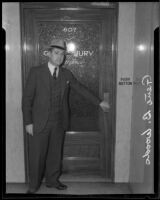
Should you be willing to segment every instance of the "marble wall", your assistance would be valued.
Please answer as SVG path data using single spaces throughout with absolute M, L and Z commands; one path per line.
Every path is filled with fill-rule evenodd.
M 19 7 L 19 3 L 2 3 L 2 25 L 6 32 L 6 182 L 24 182 L 25 178 L 24 161 L 24 153 L 23 132 L 22 116 L 21 107 L 22 86 L 21 73 L 21 55 L 20 32 L 20 26 Z
M 131 182 L 131 187 L 133 192 L 140 193 L 150 193 L 154 192 L 154 173 L 154 110 L 154 83 L 154 59 L 154 32 L 155 28 L 159 26 L 159 7 L 158 2 L 152 3 L 136 3 L 136 15 L 135 21 L 136 25 L 135 30 L 135 36 L 134 67 L 133 80 L 135 83 L 133 86 L 133 91 L 132 114 L 131 135 L 130 169 L 130 173 L 129 182 Z M 151 88 L 149 96 L 147 90 L 147 89 Z M 151 83 L 147 85 L 147 80 Z M 146 120 L 142 118 L 145 116 Z M 146 94 L 146 100 L 144 99 Z M 149 112 L 151 114 L 145 114 Z M 142 81 L 142 79 L 144 84 L 143 86 Z
M 131 122 L 132 100 L 132 85 L 119 85 L 119 80 L 121 83 L 121 78 L 130 78 L 132 82 L 133 75 L 134 53 L 134 40 L 135 18 L 135 3 L 119 3 L 118 30 L 118 48 L 117 71 L 117 82 L 116 117 L 116 134 L 115 157 L 115 182 L 128 182 L 129 175 L 130 159 L 130 151 L 131 129 Z

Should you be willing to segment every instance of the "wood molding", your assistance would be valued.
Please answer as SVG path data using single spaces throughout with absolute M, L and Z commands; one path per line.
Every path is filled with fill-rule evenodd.
M 45 9 L 46 8 L 52 9 L 71 10 L 75 9 L 79 10 L 84 9 L 89 9 L 108 8 L 106 9 L 110 8 L 113 9 L 117 7 L 118 3 L 116 2 L 31 2 L 33 3 L 27 2 L 24 2 L 20 3 L 23 8 L 27 8 L 31 9 L 36 8 L 40 9 L 41 8 Z
M 29 69 L 28 68 L 27 70 L 25 65 L 29 65 L 28 63 L 26 64 L 26 53 L 24 50 L 24 46 L 28 39 L 27 35 L 25 35 L 25 28 L 27 21 L 24 17 L 31 17 L 32 13 L 34 17 L 34 11 L 36 11 L 36 18 L 37 16 L 38 10 L 51 10 L 52 12 L 52 9 L 57 10 L 57 11 L 54 12 L 58 12 L 58 10 L 68 10 L 68 11 L 73 10 L 85 10 L 87 9 L 96 11 L 92 8 L 96 8 L 96 9 L 101 12 L 105 12 L 105 10 L 106 9 L 112 8 L 113 13 L 114 17 L 112 23 L 113 23 L 112 28 L 114 33 L 112 36 L 112 44 L 113 48 L 108 50 L 108 52 L 112 51 L 112 62 L 107 65 L 107 69 L 110 77 L 111 77 L 113 83 L 109 83 L 106 89 L 113 90 L 110 94 L 110 102 L 113 109 L 112 110 L 109 117 L 107 113 L 106 116 L 108 118 L 111 116 L 111 122 L 107 126 L 111 127 L 111 133 L 108 134 L 112 137 L 109 145 L 110 147 L 106 147 L 106 150 L 111 147 L 111 166 L 110 172 L 112 180 L 114 180 L 114 162 L 115 158 L 114 157 L 115 151 L 114 153 L 115 145 L 115 122 L 116 100 L 115 102 L 116 96 L 116 70 L 117 48 L 117 20 L 118 16 L 117 7 L 118 9 L 117 3 L 114 3 L 107 6 L 109 7 L 102 6 L 102 4 L 98 6 L 98 4 L 93 6 L 90 2 L 88 3 L 84 3 L 78 2 L 78 5 L 77 3 L 69 2 L 67 4 L 63 2 L 45 2 L 47 3 L 42 2 L 36 3 L 38 2 L 28 3 L 24 2 L 26 3 L 20 3 L 21 19 L 21 29 L 22 37 L 21 35 L 22 41 L 22 75 L 23 89 L 24 87 L 25 77 Z M 78 143 L 78 140 L 74 140 L 74 134 L 78 134 L 76 133 L 67 132 L 67 137 L 69 137 L 73 139 L 72 141 L 77 141 Z M 96 137 L 95 143 L 99 143 L 100 139 L 100 136 L 96 136 L 96 131 L 95 134 L 95 139 Z M 31 15 L 29 16 L 25 16 L 27 12 L 25 11 L 31 11 Z M 25 142 L 27 146 L 27 138 L 25 138 Z M 72 8 L 77 8 L 75 9 L 71 9 L 71 5 L 72 3 Z M 28 26 L 33 26 L 30 24 L 28 24 Z M 104 139 L 107 141 L 108 137 Z M 106 8 L 105 9 L 101 9 L 103 8 L 101 7 Z M 67 8 L 68 9 L 63 9 L 63 8 Z M 94 18 L 96 18 L 95 15 Z M 26 162 L 28 162 L 27 159 Z M 32 32 L 32 27 L 31 30 Z M 94 133 L 93 131 L 92 134 Z M 25 154 L 27 153 L 26 151 Z

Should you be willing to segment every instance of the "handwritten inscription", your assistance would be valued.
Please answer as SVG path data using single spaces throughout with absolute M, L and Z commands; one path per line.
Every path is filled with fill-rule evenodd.
M 143 94 L 145 95 L 145 100 L 148 105 L 152 105 L 153 104 L 152 101 L 151 93 L 152 91 L 152 85 L 151 76 L 147 75 L 145 75 L 142 79 L 142 85 L 148 86 L 147 87 L 147 93 Z
M 152 85 L 151 76 L 149 75 L 145 75 L 142 79 L 142 85 L 146 87 L 146 94 L 145 92 L 144 97 L 146 104 L 148 104 L 150 107 L 153 104 L 152 99 Z M 148 129 L 144 131 L 141 135 L 146 135 L 146 149 L 145 154 L 141 157 L 146 158 L 146 164 L 149 165 L 150 165 L 151 162 L 150 161 L 151 146 L 151 142 L 152 130 L 149 126 Z M 149 125 L 151 124 L 151 120 L 152 116 L 151 109 L 150 109 L 145 113 L 144 113 L 142 118 L 143 120 L 148 122 L 148 126 Z
M 141 135 L 145 135 L 146 134 L 147 135 L 146 140 L 146 151 L 144 155 L 141 157 L 145 158 L 146 156 L 146 164 L 149 165 L 150 165 L 150 157 L 151 147 L 150 142 L 151 144 L 151 137 L 152 131 L 150 128 L 148 129 L 141 134 Z

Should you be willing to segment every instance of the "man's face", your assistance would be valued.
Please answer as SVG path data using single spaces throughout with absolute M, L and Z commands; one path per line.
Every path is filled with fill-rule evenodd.
M 61 65 L 64 59 L 65 51 L 61 49 L 57 48 L 53 48 L 53 49 L 49 51 L 49 59 L 52 64 L 56 66 L 57 66 Z

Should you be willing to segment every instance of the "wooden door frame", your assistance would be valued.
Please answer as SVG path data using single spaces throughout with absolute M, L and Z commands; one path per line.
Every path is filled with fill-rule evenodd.
M 109 98 L 113 100 L 114 101 L 110 102 L 109 102 L 112 107 L 112 117 L 110 126 L 111 128 L 112 138 L 111 159 L 111 181 L 114 182 L 114 178 L 115 174 L 114 175 L 115 161 L 115 150 L 116 120 L 116 93 L 117 89 L 116 85 L 117 75 L 116 77 L 117 71 L 117 42 L 118 12 L 118 7 L 119 7 L 118 3 L 100 2 L 31 2 L 33 3 L 28 2 L 26 3 L 20 3 L 20 13 L 21 35 L 21 50 L 22 78 L 22 94 L 25 83 L 25 79 L 24 75 L 26 74 L 25 71 L 25 66 L 26 62 L 25 58 L 26 54 L 24 47 L 24 41 L 26 41 L 26 39 L 24 27 L 24 10 L 27 9 L 31 9 L 35 8 L 40 9 L 45 9 L 53 7 L 53 10 L 73 10 L 102 9 L 113 9 L 114 11 L 114 19 L 113 26 L 114 33 L 112 36 L 112 64 L 113 68 L 112 75 L 112 96 Z M 25 164 L 25 182 L 28 182 L 28 166 Z M 29 163 L 28 162 L 28 157 L 26 156 L 27 152 L 25 147 L 24 151 L 25 163 Z M 26 147 L 26 138 L 24 133 L 24 144 Z M 105 117 L 109 117 L 108 115 Z

